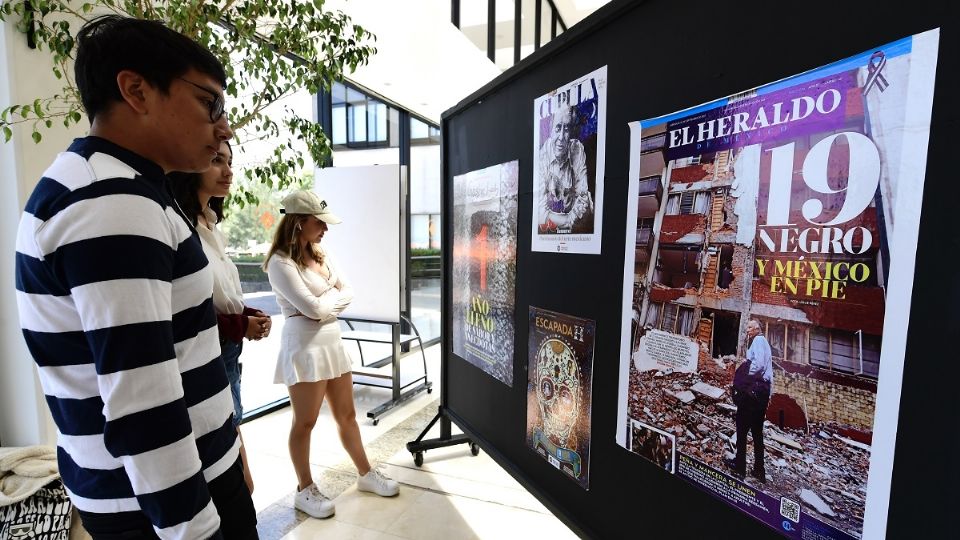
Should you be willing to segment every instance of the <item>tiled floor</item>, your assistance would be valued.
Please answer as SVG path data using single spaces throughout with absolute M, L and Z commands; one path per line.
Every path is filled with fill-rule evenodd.
M 355 489 L 356 471 L 340 444 L 335 425 L 325 405 L 312 438 L 311 459 L 315 479 L 323 492 L 335 498 L 336 514 L 327 520 L 312 519 L 293 508 L 293 495 L 297 482 L 288 458 L 286 442 L 291 412 L 287 408 L 244 424 L 242 430 L 255 482 L 254 500 L 258 513 L 260 535 L 263 540 L 328 538 L 345 539 L 437 539 L 510 538 L 540 536 L 562 539 L 576 536 L 482 451 L 475 458 L 465 444 L 426 452 L 423 467 L 417 468 L 404 444 L 416 437 L 431 419 L 439 402 L 439 388 L 435 385 L 433 394 L 423 393 L 382 418 L 374 427 L 365 414 L 388 398 L 389 392 L 383 389 L 355 386 L 355 400 L 362 436 L 371 461 L 382 463 L 387 474 L 401 483 L 401 495 L 387 499 Z M 439 345 L 426 349 L 431 380 L 438 381 L 440 352 Z M 439 436 L 439 425 L 427 437 Z M 420 362 L 419 352 L 407 359 Z

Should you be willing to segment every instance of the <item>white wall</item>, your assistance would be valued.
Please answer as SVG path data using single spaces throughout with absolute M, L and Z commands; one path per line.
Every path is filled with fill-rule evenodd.
M 399 164 L 399 151 L 397 147 L 391 148 L 380 148 L 356 150 L 334 150 L 332 156 L 334 167 L 356 167 L 378 165 L 394 165 Z
M 22 446 L 36 444 L 54 444 L 56 432 L 35 373 L 34 364 L 26 348 L 19 326 L 16 303 L 14 266 L 15 258 L 16 230 L 20 214 L 30 193 L 55 155 L 67 147 L 74 137 L 83 136 L 86 127 L 67 130 L 61 127 L 43 131 L 43 141 L 35 145 L 31 138 L 30 124 L 16 127 L 10 143 L 4 144 L 0 141 L 0 440 L 4 446 Z M 0 106 L 32 102 L 34 98 L 49 96 L 59 92 L 62 86 L 51 73 L 49 54 L 28 49 L 24 35 L 17 31 L 12 17 L 0 25 Z

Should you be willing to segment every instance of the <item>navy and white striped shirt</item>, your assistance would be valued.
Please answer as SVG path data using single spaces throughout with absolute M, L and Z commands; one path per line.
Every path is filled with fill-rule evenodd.
M 237 461 L 239 442 L 231 421 L 233 404 L 220 353 L 216 318 L 212 303 L 212 277 L 198 237 L 180 216 L 161 167 L 104 139 L 89 137 L 77 140 L 49 166 L 28 201 L 17 232 L 16 285 L 21 326 L 59 432 L 58 451 L 60 474 L 78 510 L 102 514 L 140 510 L 151 520 L 160 538 L 207 538 L 217 533 L 220 521 L 206 486 Z

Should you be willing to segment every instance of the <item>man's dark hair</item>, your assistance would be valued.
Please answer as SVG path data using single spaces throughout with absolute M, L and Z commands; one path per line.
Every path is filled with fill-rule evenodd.
M 84 25 L 75 37 L 78 45 L 75 64 L 75 77 L 82 103 L 91 123 L 96 115 L 108 109 L 111 102 L 123 100 L 116 81 L 119 71 L 128 70 L 138 73 L 148 82 L 163 92 L 167 92 L 173 79 L 182 75 L 192 68 L 213 77 L 226 87 L 226 76 L 221 62 L 210 52 L 189 38 L 167 27 L 160 22 L 137 19 L 115 15 L 108 15 L 95 18 Z

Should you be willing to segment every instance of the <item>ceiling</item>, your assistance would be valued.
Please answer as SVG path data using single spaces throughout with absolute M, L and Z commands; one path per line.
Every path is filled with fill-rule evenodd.
M 327 0 L 325 8 L 340 9 L 357 23 L 377 36 L 375 44 L 378 50 L 367 65 L 360 67 L 347 77 L 365 87 L 438 124 L 442 113 L 498 75 L 501 71 L 455 27 L 450 23 L 450 0 L 348 0 Z
M 324 8 L 341 10 L 362 26 L 376 35 L 377 54 L 347 78 L 438 124 L 443 112 L 494 78 L 513 63 L 514 18 L 514 0 L 496 0 L 498 47 L 497 64 L 490 62 L 485 53 L 487 4 L 484 0 L 461 0 L 461 32 L 451 22 L 451 0 L 327 0 Z M 571 26 L 603 5 L 609 0 L 553 0 L 567 25 Z M 521 32 L 523 57 L 533 51 L 534 13 L 535 5 L 532 0 L 524 0 Z M 482 35 L 483 49 L 479 48 L 468 36 Z M 549 25 L 543 25 L 544 39 L 549 37 Z
M 513 66 L 514 55 L 515 23 L 515 0 L 495 0 L 495 44 L 496 48 L 495 62 L 502 70 Z M 545 44 L 551 37 L 551 13 L 547 0 L 523 0 L 521 4 L 521 59 L 534 52 L 536 27 L 536 3 L 540 2 L 544 19 L 541 24 L 541 44 Z M 485 52 L 487 43 L 488 5 L 485 0 L 461 0 L 460 15 L 460 28 L 476 46 Z M 554 0 L 553 2 L 568 29 L 610 0 Z M 559 27 L 557 33 L 562 31 Z

